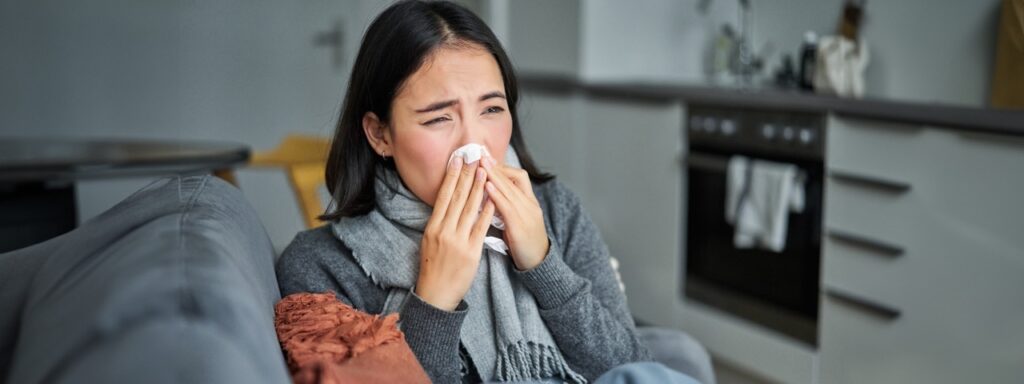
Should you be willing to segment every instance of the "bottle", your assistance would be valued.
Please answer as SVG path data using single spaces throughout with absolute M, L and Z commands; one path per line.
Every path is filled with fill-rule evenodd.
M 727 78 L 731 69 L 733 52 L 736 41 L 735 33 L 732 27 L 727 24 L 723 24 L 721 30 L 714 40 L 710 61 L 712 82 L 718 84 L 727 83 Z
M 782 58 L 782 63 L 775 73 L 775 85 L 781 89 L 798 89 L 800 86 L 800 79 L 794 67 L 792 56 L 789 54 L 784 54 Z
M 799 85 L 801 89 L 813 91 L 814 78 L 817 58 L 817 36 L 815 32 L 811 31 L 807 31 L 804 37 L 804 41 L 801 48 L 800 58 L 799 79 Z
M 852 41 L 857 42 L 861 23 L 864 13 L 864 0 L 845 0 L 843 10 L 840 18 L 838 30 L 840 36 Z

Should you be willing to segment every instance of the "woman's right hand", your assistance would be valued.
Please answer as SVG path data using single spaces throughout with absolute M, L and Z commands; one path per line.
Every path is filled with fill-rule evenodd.
M 479 161 L 465 166 L 461 157 L 456 157 L 448 167 L 433 208 L 433 212 L 426 225 L 421 243 L 419 276 L 416 285 L 415 292 L 421 299 L 438 308 L 450 311 L 456 308 L 471 286 L 479 265 L 484 238 L 489 227 L 495 210 L 494 203 L 490 201 L 479 211 L 483 199 L 486 174 Z

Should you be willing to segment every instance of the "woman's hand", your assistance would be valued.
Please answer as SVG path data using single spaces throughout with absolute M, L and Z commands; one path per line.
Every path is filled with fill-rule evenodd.
M 483 241 L 495 210 L 494 204 L 489 202 L 480 210 L 487 173 L 479 167 L 480 161 L 464 166 L 462 157 L 458 157 L 450 164 L 434 205 L 432 214 L 426 225 L 420 248 L 420 268 L 415 291 L 423 300 L 436 307 L 450 311 L 456 308 L 470 288 L 480 261 Z
M 529 270 L 540 264 L 544 259 L 549 249 L 549 241 L 545 227 L 542 210 L 534 194 L 528 173 L 524 170 L 497 164 L 494 159 L 487 156 L 482 161 L 488 175 L 486 186 L 490 201 L 495 205 L 505 224 L 505 240 L 510 249 L 513 261 L 519 270 Z

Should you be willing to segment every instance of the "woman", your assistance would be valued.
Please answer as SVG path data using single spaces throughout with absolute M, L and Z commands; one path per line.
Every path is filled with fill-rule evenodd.
M 380 14 L 367 31 L 355 63 L 327 165 L 326 179 L 334 204 L 322 218 L 332 224 L 297 234 L 276 266 L 282 293 L 334 291 L 340 300 L 369 313 L 399 312 L 401 327 L 412 350 L 434 382 L 533 380 L 587 382 L 618 366 L 648 359 L 610 265 L 607 248 L 574 194 L 550 176 L 539 172 L 526 150 L 516 115 L 518 92 L 513 69 L 501 45 L 485 24 L 468 10 L 449 2 L 399 2 Z M 487 151 L 482 159 L 466 163 L 452 152 L 467 144 L 481 144 Z M 518 158 L 518 166 L 503 162 L 511 149 Z M 494 216 L 502 218 L 504 232 L 492 225 Z

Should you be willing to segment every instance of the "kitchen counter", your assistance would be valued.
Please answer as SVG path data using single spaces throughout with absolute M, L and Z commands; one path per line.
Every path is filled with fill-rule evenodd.
M 949 128 L 978 132 L 1020 136 L 1024 136 L 1024 110 L 1008 110 L 873 99 L 850 99 L 833 96 L 774 89 L 752 89 L 730 88 L 702 85 L 663 84 L 635 82 L 611 82 L 593 83 L 562 76 L 530 74 L 520 74 L 519 83 L 522 88 L 543 90 L 555 92 L 579 92 L 599 97 L 605 97 L 656 100 L 669 100 L 682 99 L 686 102 L 774 110 L 833 113 L 840 115 Z
M 1024 356 L 1024 344 L 1007 336 L 1024 320 L 1024 311 L 1013 294 L 1024 291 L 1024 267 L 1019 258 L 1024 242 L 1016 224 L 1024 213 L 1024 206 L 1013 203 L 1024 186 L 1020 165 L 1024 163 L 1024 112 L 880 100 L 858 100 L 769 89 L 741 90 L 698 85 L 589 82 L 530 74 L 520 77 L 525 96 L 521 117 L 526 141 L 536 161 L 578 193 L 609 248 L 623 262 L 620 271 L 628 296 L 646 298 L 629 302 L 632 315 L 654 325 L 683 329 L 702 342 L 715 356 L 775 383 L 934 382 L 937 376 L 948 382 L 1012 382 L 1023 375 L 1021 366 L 1002 356 Z M 692 157 L 696 135 L 720 145 L 726 141 L 721 117 L 716 131 L 682 129 L 696 115 L 705 126 L 713 112 L 737 118 L 746 140 L 763 133 L 766 119 L 777 119 L 798 126 L 825 129 L 822 165 L 796 161 L 815 173 L 811 196 L 821 196 L 817 203 L 805 202 L 805 214 L 816 210 L 821 220 L 792 217 L 790 223 L 811 221 L 796 232 L 821 237 L 806 249 L 820 248 L 820 262 L 808 270 L 819 271 L 816 329 L 789 322 L 790 333 L 750 319 L 750 313 L 764 307 L 749 305 L 746 314 L 722 310 L 722 303 L 736 304 L 736 297 L 701 298 L 686 292 L 688 281 L 699 290 L 688 265 L 693 239 L 708 240 L 712 229 L 728 244 L 730 227 L 721 217 L 724 187 L 722 157 L 741 152 L 721 146 L 712 149 L 718 159 Z M 768 138 L 762 141 L 779 145 L 771 158 L 782 162 L 795 156 L 794 147 Z M 798 340 L 799 335 L 817 335 L 817 347 Z M 789 311 L 777 311 L 770 321 L 778 324 Z M 762 147 L 745 152 L 751 156 L 768 153 Z M 773 291 L 781 288 L 777 283 L 761 283 Z M 694 219 L 707 233 L 689 227 Z M 722 253 L 725 245 L 707 248 Z

